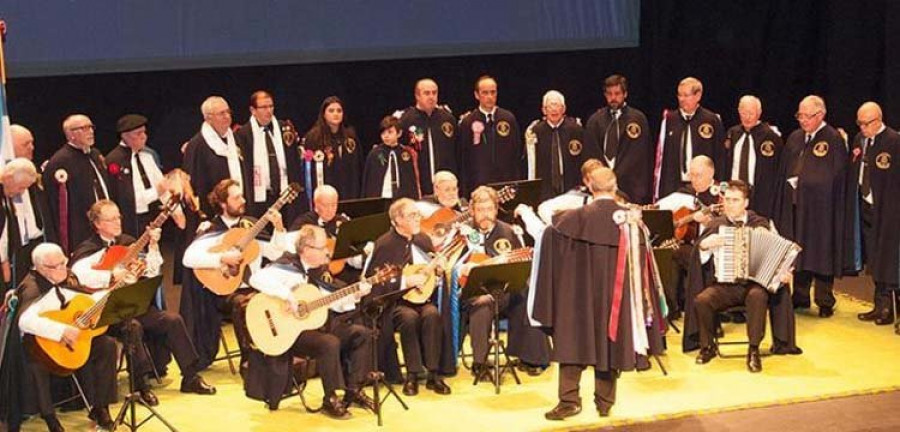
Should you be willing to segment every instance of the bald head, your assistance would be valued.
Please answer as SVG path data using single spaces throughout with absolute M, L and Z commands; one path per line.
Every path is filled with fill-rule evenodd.
M 417 81 L 414 91 L 414 95 L 417 108 L 430 114 L 434 110 L 438 103 L 438 86 L 436 82 L 428 77 Z
M 588 173 L 589 184 L 588 185 L 594 197 L 607 196 L 613 197 L 617 189 L 617 180 L 615 174 L 612 169 L 602 166 L 601 166 L 594 169 Z
M 692 187 L 698 193 L 706 191 L 712 185 L 715 172 L 715 166 L 711 158 L 705 155 L 701 155 L 693 158 L 690 163 L 689 170 L 689 176 Z
M 18 124 L 13 124 L 10 128 L 12 141 L 14 150 L 14 154 L 16 158 L 25 158 L 29 160 L 33 160 L 34 144 L 34 138 L 30 130 L 23 126 Z
M 857 124 L 860 128 L 860 131 L 865 138 L 871 138 L 879 133 L 883 126 L 883 114 L 881 108 L 877 103 L 869 101 L 861 105 L 857 113 Z
M 799 105 L 796 117 L 800 126 L 807 134 L 811 134 L 818 130 L 824 120 L 826 112 L 826 106 L 824 101 L 821 97 L 814 95 L 809 95 L 802 100 Z

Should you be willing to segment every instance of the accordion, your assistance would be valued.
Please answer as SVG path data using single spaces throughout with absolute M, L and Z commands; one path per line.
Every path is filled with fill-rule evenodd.
M 719 227 L 719 234 L 724 238 L 725 244 L 714 253 L 715 275 L 718 282 L 725 283 L 756 282 L 773 294 L 781 285 L 780 275 L 789 270 L 801 250 L 799 245 L 764 228 L 736 227 Z

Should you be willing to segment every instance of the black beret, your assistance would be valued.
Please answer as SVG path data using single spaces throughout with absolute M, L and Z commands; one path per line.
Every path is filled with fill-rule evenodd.
M 146 125 L 148 123 L 148 119 L 142 115 L 134 114 L 129 114 L 120 118 L 117 122 L 117 132 L 120 133 L 128 132 L 139 128 Z

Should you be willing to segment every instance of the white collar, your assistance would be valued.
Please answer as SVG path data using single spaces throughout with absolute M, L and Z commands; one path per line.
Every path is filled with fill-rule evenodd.
M 486 116 L 489 115 L 493 115 L 495 114 L 497 110 L 497 106 L 494 106 L 492 110 L 489 112 L 484 110 L 484 108 L 479 105 L 478 110 L 483 114 Z

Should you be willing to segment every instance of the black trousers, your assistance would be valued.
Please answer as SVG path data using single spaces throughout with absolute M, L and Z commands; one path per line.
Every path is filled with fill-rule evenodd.
M 527 293 L 503 294 L 497 299 L 500 312 L 508 318 L 509 328 L 507 351 L 509 355 L 518 357 L 524 363 L 537 366 L 549 365 L 550 348 L 548 339 L 545 333 L 540 330 L 529 325 L 526 308 L 527 304 Z M 484 364 L 487 360 L 493 320 L 494 298 L 488 294 L 470 299 L 467 303 L 469 321 L 468 328 L 474 356 L 474 362 Z
M 747 318 L 747 332 L 750 345 L 758 347 L 765 335 L 766 321 L 766 316 L 768 308 L 769 294 L 766 289 L 754 283 L 746 284 L 716 284 L 708 286 L 697 296 L 694 302 L 694 307 L 698 320 L 701 347 L 710 347 L 713 343 L 716 327 L 715 317 L 717 313 L 733 306 L 745 305 Z
M 163 369 L 173 355 L 184 378 L 191 378 L 199 372 L 197 366 L 199 357 L 188 333 L 182 317 L 176 313 L 167 311 L 162 311 L 152 306 L 146 313 L 127 322 L 118 325 L 110 329 L 111 334 L 119 338 L 126 344 L 126 348 L 134 348 L 132 355 L 138 386 L 146 386 L 143 377 L 151 373 L 154 363 L 157 368 Z M 151 365 L 150 357 L 142 345 L 142 341 L 148 341 L 154 361 Z
M 863 237 L 863 251 L 867 268 L 877 253 L 875 249 L 876 240 L 875 236 L 874 215 L 873 206 L 861 199 L 860 198 L 861 222 Z M 891 304 L 892 296 L 892 291 L 897 289 L 897 285 L 876 281 L 873 297 L 874 309 L 881 313 L 892 313 L 893 309 Z
M 85 365 L 75 372 L 77 378 L 89 403 L 96 407 L 102 408 L 116 402 L 117 398 L 116 370 L 117 356 L 117 346 L 114 338 L 106 335 L 101 335 L 92 339 L 89 358 Z M 53 403 L 51 392 L 51 374 L 39 363 L 32 361 L 29 357 L 26 361 L 27 372 L 33 386 L 32 391 L 36 397 L 37 407 L 41 416 L 54 415 Z
M 579 382 L 583 371 L 588 365 L 572 364 L 560 364 L 558 396 L 560 403 L 570 405 L 581 405 L 580 388 Z M 610 408 L 614 405 L 616 397 L 616 384 L 618 376 L 618 372 L 613 370 L 603 371 L 595 369 L 594 372 L 595 379 L 594 402 L 597 407 L 606 409 Z
M 316 360 L 317 370 L 321 378 L 326 399 L 335 394 L 336 390 L 345 390 L 346 386 L 341 365 L 341 340 L 336 336 L 321 329 L 305 331 L 299 336 L 288 352 L 291 356 L 306 356 Z
M 812 287 L 813 281 L 815 281 L 815 287 L 814 300 L 816 305 L 821 308 L 825 307 L 832 308 L 837 303 L 833 293 L 833 289 L 834 277 L 830 275 L 823 275 L 809 271 L 797 271 L 794 276 L 793 304 L 810 304 L 810 291 Z
M 427 371 L 432 372 L 438 372 L 441 351 L 443 330 L 441 317 L 436 307 L 430 303 L 418 305 L 403 301 L 395 306 L 391 315 L 395 329 L 400 333 L 401 346 L 408 375 Z
M 344 380 L 348 389 L 355 390 L 362 388 L 368 375 L 372 370 L 373 331 L 356 320 L 347 317 L 351 312 L 340 314 L 332 312 L 325 327 L 340 340 L 340 355 Z

